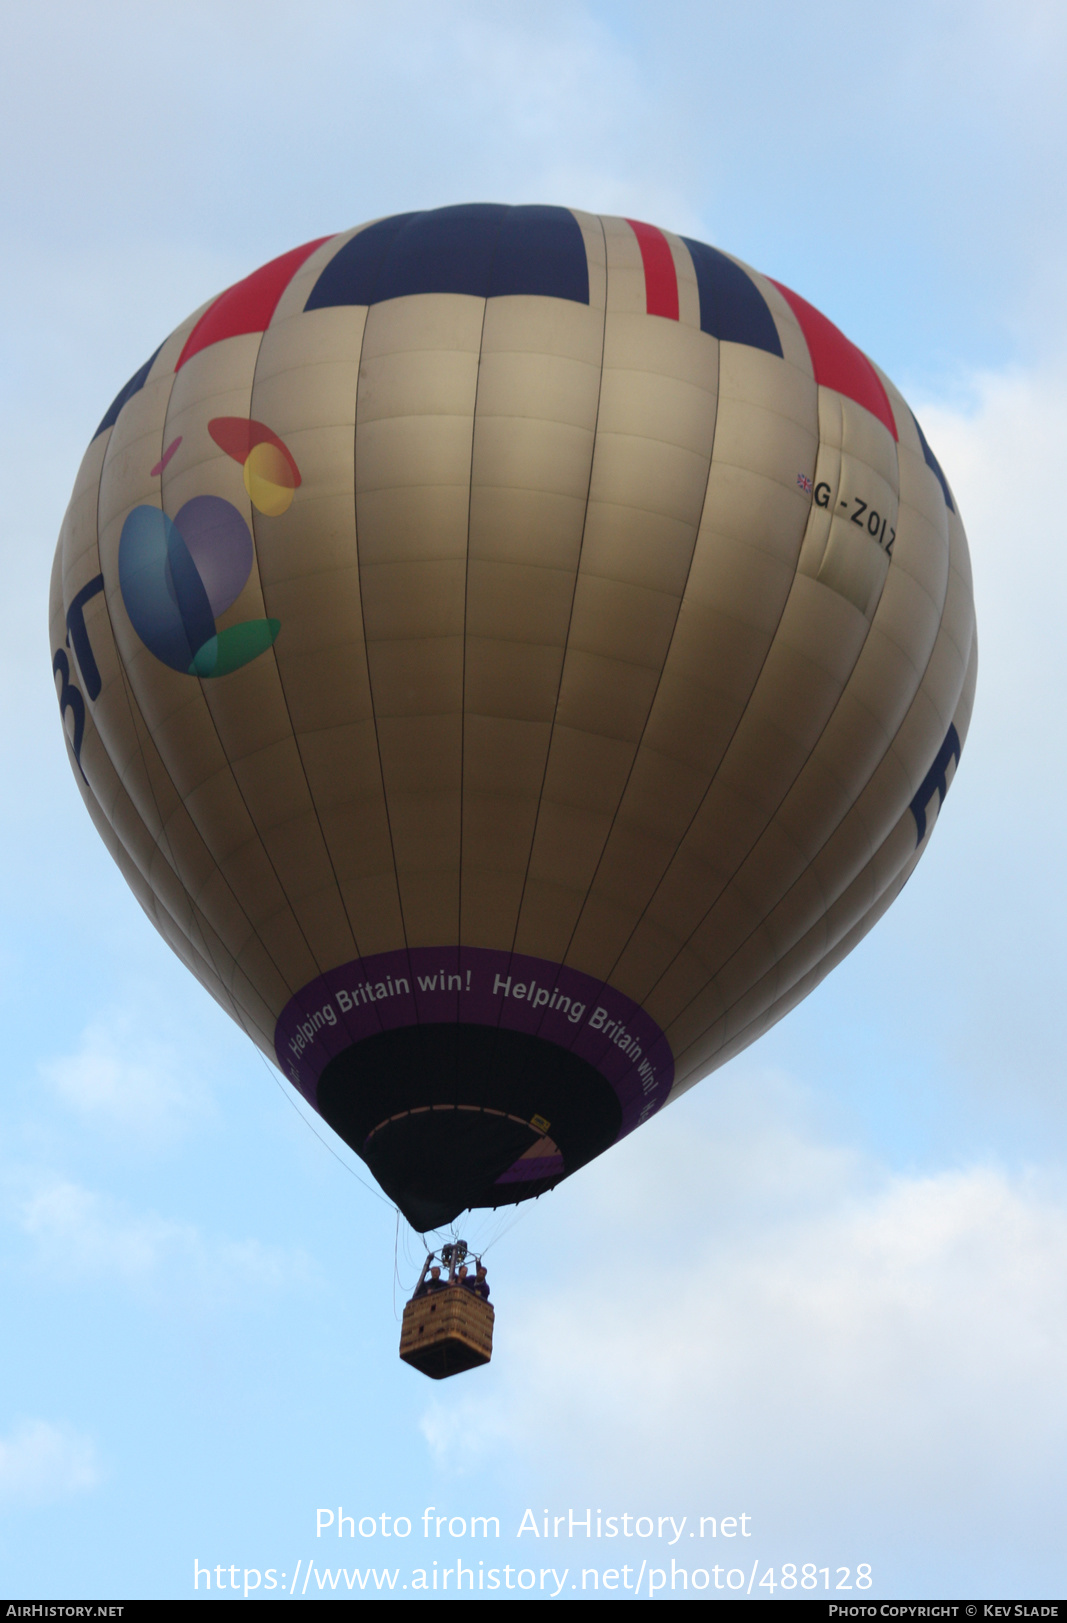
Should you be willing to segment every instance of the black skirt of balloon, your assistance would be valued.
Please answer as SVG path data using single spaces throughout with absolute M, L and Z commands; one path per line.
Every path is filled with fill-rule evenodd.
M 537 1035 L 479 1025 L 441 1023 L 391 1030 L 353 1045 L 330 1061 L 318 1082 L 318 1109 L 337 1133 L 362 1157 L 381 1186 L 415 1229 L 423 1231 L 445 1225 L 465 1209 L 504 1206 L 539 1195 L 610 1146 L 621 1126 L 621 1105 L 609 1082 L 587 1060 Z M 515 1166 L 526 1175 L 509 1180 L 506 1174 Z

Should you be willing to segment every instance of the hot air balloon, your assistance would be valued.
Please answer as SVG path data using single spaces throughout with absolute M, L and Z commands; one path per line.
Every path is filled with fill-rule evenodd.
M 365 1164 L 417 1230 L 542 1194 L 759 1037 L 820 982 L 887 909 L 920 859 L 959 759 L 973 700 L 977 654 L 967 545 L 951 489 L 915 417 L 893 385 L 832 323 L 797 294 L 711 246 L 641 222 L 562 208 L 471 205 L 398 215 L 302 245 L 265 265 L 194 313 L 147 359 L 107 410 L 86 452 L 58 543 L 51 592 L 51 652 L 69 755 L 88 812 L 146 913 L 180 958 Z

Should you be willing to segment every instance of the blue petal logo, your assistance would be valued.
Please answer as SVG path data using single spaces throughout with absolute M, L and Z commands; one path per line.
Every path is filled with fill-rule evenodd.
M 254 560 L 253 538 L 239 510 L 223 498 L 205 495 L 186 501 L 173 520 L 157 508 L 140 504 L 129 513 L 121 532 L 118 564 L 121 593 L 134 630 L 154 656 L 174 670 L 203 678 L 219 677 L 241 668 L 271 647 L 281 628 L 275 618 L 247 620 L 218 632 L 216 621 L 237 599 L 250 575 Z M 271 431 L 247 419 L 216 419 L 208 426 L 214 440 L 244 467 L 246 486 L 257 508 L 274 515 L 286 509 L 301 478 L 291 455 Z M 171 453 L 152 471 L 161 473 Z

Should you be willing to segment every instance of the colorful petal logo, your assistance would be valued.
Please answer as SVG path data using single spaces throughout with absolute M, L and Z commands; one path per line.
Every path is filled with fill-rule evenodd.
M 122 527 L 119 550 L 119 581 L 124 603 L 135 631 L 154 656 L 174 670 L 204 678 L 219 677 L 241 668 L 271 647 L 281 628 L 278 619 L 246 620 L 219 632 L 216 621 L 237 599 L 250 575 L 254 560 L 253 538 L 239 510 L 223 498 L 207 495 L 190 498 L 173 520 L 157 508 L 144 505 L 133 508 Z M 207 427 L 215 443 L 243 467 L 245 488 L 257 510 L 271 517 L 286 512 L 301 481 L 298 467 L 284 443 L 267 426 L 246 418 L 214 418 Z M 181 442 L 174 441 L 152 472 L 161 473 Z
M 251 419 L 227 417 L 212 419 L 207 426 L 212 438 L 229 456 L 242 465 L 245 488 L 258 511 L 270 516 L 278 516 L 289 508 L 301 479 L 295 460 L 281 439 L 264 424 Z

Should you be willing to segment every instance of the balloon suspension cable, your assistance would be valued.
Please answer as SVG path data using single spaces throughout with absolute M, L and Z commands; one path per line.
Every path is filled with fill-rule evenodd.
M 413 1270 L 418 1267 L 423 1278 L 434 1256 L 448 1247 L 462 1247 L 464 1255 L 470 1255 L 477 1265 L 490 1249 L 528 1215 L 531 1203 L 521 1203 L 515 1207 L 514 1214 L 498 1228 L 478 1251 L 468 1249 L 466 1241 L 460 1237 L 458 1219 L 449 1224 L 447 1230 L 416 1231 L 427 1254 L 427 1260 L 420 1264 L 408 1255 L 407 1225 L 405 1229 L 405 1261 Z M 396 1288 L 398 1284 L 405 1289 L 400 1278 L 398 1256 L 401 1214 L 399 1207 L 359 1175 L 326 1140 L 300 1108 L 280 1076 L 257 1047 L 256 1052 L 268 1073 L 297 1116 L 348 1174 L 378 1200 L 393 1209 L 396 1219 L 394 1237 L 393 1317 L 399 1321 L 401 1316 L 397 1313 Z M 499 1220 L 495 1208 L 491 1214 L 492 1219 Z M 437 1247 L 430 1245 L 430 1238 L 437 1239 Z M 474 1210 L 469 1210 L 465 1216 L 474 1218 Z
M 280 1077 L 257 1046 L 256 1051 L 270 1076 L 299 1118 L 333 1157 L 355 1180 L 378 1200 L 395 1210 L 399 1221 L 399 1208 L 376 1188 L 361 1177 L 355 1171 L 322 1136 L 298 1107 L 289 1089 L 284 1086 Z
M 394 1238 L 394 1262 L 392 1290 L 394 1319 L 400 1322 L 401 1316 L 397 1311 L 396 1287 L 399 1283 L 398 1260 L 399 1231 L 400 1215 L 399 1208 L 396 1208 L 396 1222 Z
M 470 1237 L 473 1228 L 475 1237 L 470 1254 L 482 1258 L 521 1221 L 530 1216 L 533 1209 L 533 1202 L 521 1202 L 510 1208 L 506 1207 L 481 1210 L 472 1208 L 448 1225 L 437 1229 L 421 1231 L 406 1226 L 405 1242 L 410 1235 L 415 1235 L 422 1245 L 419 1257 L 413 1257 L 405 1243 L 405 1261 L 412 1272 L 423 1268 L 422 1255 L 439 1251 L 445 1245 L 459 1242 L 470 1244 L 468 1240 L 463 1239 L 462 1230 Z
M 529 1216 L 532 1208 L 532 1202 L 524 1202 L 516 1205 L 513 1215 L 495 1232 L 490 1240 L 483 1246 L 482 1251 L 483 1256 L 520 1222 Z

